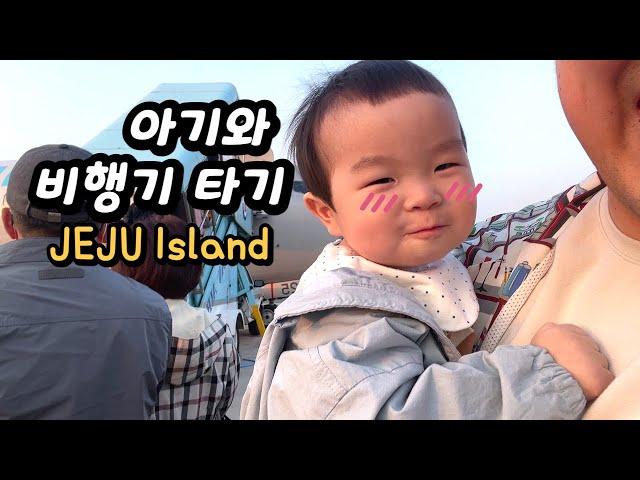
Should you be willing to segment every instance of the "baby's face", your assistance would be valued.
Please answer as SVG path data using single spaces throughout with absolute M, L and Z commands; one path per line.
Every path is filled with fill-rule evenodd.
M 343 236 L 348 244 L 362 256 L 377 263 L 394 267 L 413 267 L 440 259 L 467 237 L 475 221 L 476 201 L 470 194 L 475 185 L 468 159 L 463 144 L 456 110 L 449 100 L 432 94 L 411 93 L 374 106 L 366 102 L 348 103 L 331 110 L 320 125 L 318 143 L 320 154 L 327 163 L 334 207 L 329 233 Z M 467 192 L 463 199 L 460 194 L 464 186 Z

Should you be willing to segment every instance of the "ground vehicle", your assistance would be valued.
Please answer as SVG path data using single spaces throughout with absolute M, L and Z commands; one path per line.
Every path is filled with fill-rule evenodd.
M 335 239 L 328 234 L 324 226 L 307 211 L 304 205 L 304 194 L 308 191 L 297 171 L 290 203 L 286 211 L 280 215 L 268 215 L 261 211 L 254 212 L 254 226 L 266 222 L 274 229 L 276 241 L 273 264 L 269 266 L 248 265 L 248 269 L 254 281 L 254 293 L 261 307 L 264 323 L 268 324 L 273 318 L 275 308 L 296 290 L 299 279 L 307 268 L 313 263 L 325 245 Z
M 273 320 L 275 308 L 288 297 L 295 292 L 298 284 L 298 280 L 294 280 L 287 282 L 279 282 L 267 284 L 263 284 L 257 280 L 255 283 L 254 294 L 262 309 L 262 316 L 265 326 Z

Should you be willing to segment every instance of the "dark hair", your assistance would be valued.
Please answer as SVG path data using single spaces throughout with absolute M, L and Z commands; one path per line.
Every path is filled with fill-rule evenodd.
M 293 117 L 289 132 L 291 137 L 290 157 L 295 159 L 301 176 L 309 191 L 326 202 L 333 208 L 326 161 L 321 162 L 317 142 L 317 131 L 321 122 L 330 110 L 343 102 L 367 101 L 375 105 L 400 96 L 415 92 L 431 93 L 451 100 L 449 93 L 439 80 L 423 68 L 409 61 L 379 61 L 368 60 L 355 63 L 336 73 L 331 74 L 325 82 L 312 88 Z M 462 139 L 466 150 L 466 141 L 462 127 L 460 127 Z
M 20 233 L 22 237 L 26 238 L 39 237 L 59 237 L 61 230 L 61 224 L 47 222 L 42 220 L 32 218 L 23 214 L 17 213 L 12 211 L 13 224 Z
M 124 219 L 125 223 L 129 225 L 133 225 L 136 223 L 140 223 L 144 220 L 155 215 L 155 213 L 153 210 L 140 208 L 136 204 L 132 204 L 129 209 Z
M 114 266 L 113 270 L 125 276 L 130 277 L 154 290 L 166 299 L 184 299 L 188 293 L 196 287 L 202 271 L 202 264 L 188 264 L 181 266 L 167 264 L 163 265 L 156 262 L 152 253 L 155 249 L 154 226 L 159 223 L 166 225 L 166 235 L 185 235 L 186 221 L 172 215 L 154 215 L 146 216 L 137 222 L 143 225 L 147 232 L 147 253 L 144 261 L 140 266 L 132 267 L 120 262 Z

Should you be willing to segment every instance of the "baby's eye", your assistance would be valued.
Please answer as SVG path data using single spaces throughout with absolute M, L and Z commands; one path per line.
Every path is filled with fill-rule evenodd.
M 389 183 L 394 181 L 393 178 L 387 177 L 379 179 L 369 183 L 367 186 L 369 186 L 379 184 L 384 184 Z
M 442 164 L 436 167 L 435 171 L 437 172 L 439 171 L 448 169 L 460 165 L 456 163 L 444 163 L 446 164 Z

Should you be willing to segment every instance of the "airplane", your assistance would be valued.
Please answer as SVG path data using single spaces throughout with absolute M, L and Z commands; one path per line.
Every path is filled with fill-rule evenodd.
M 279 215 L 269 215 L 262 211 L 251 211 L 242 203 L 242 215 L 251 212 L 251 218 L 244 220 L 238 211 L 228 223 L 221 227 L 235 229 L 214 232 L 220 238 L 226 234 L 244 230 L 246 234 L 257 235 L 261 224 L 269 224 L 274 230 L 274 262 L 268 266 L 249 265 L 246 269 L 217 266 L 204 269 L 202 283 L 190 296 L 191 304 L 219 311 L 229 324 L 235 323 L 234 330 L 247 327 L 252 334 L 262 333 L 245 299 L 250 296 L 260 309 L 262 323 L 267 324 L 273 319 L 273 313 L 278 304 L 294 292 L 301 275 L 313 262 L 326 244 L 334 240 L 327 232 L 323 225 L 307 212 L 303 202 L 306 187 L 296 171 L 291 198 L 287 210 Z M 126 111 L 118 119 L 83 146 L 92 153 L 131 153 L 138 161 L 177 158 L 185 167 L 185 183 L 196 162 L 213 159 L 201 154 L 187 151 L 179 144 L 174 152 L 167 157 L 159 158 L 148 152 L 135 151 L 126 145 L 121 134 Z M 139 102 L 173 99 L 179 102 L 222 99 L 230 103 L 239 97 L 234 86 L 228 83 L 213 83 L 209 84 L 161 84 Z M 208 224 L 211 234 L 217 226 L 215 213 L 205 212 L 190 208 L 186 200 L 180 202 L 178 215 L 189 221 Z M 4 196 L 14 161 L 0 162 L 0 195 Z M 266 154 L 257 158 L 249 155 L 240 156 L 243 161 L 274 161 L 274 156 L 271 150 Z M 10 240 L 4 229 L 0 227 L 0 244 Z M 241 278 L 252 284 L 236 288 Z M 229 289 L 215 288 L 222 283 L 229 285 Z M 218 160 L 223 161 L 231 156 L 221 156 Z M 242 269 L 248 272 L 247 278 L 243 277 Z
M 262 315 L 265 325 L 273 319 L 275 308 L 295 291 L 299 280 L 303 272 L 312 264 L 321 252 L 324 246 L 336 239 L 329 235 L 324 226 L 307 211 L 302 199 L 307 189 L 297 170 L 290 202 L 286 211 L 279 215 L 268 215 L 263 212 L 254 212 L 253 217 L 254 231 L 258 229 L 261 224 L 266 223 L 274 229 L 274 260 L 272 265 L 268 266 L 248 265 L 248 270 L 254 282 L 254 292 L 257 297 L 261 297 Z

